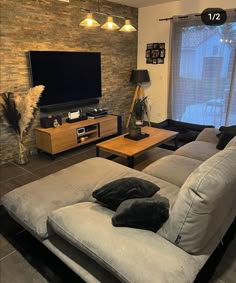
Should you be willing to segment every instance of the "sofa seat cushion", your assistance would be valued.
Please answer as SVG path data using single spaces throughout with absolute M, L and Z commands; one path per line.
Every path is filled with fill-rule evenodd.
M 177 198 L 170 212 L 170 217 L 157 233 L 171 241 L 189 253 L 194 254 L 211 254 L 217 246 L 232 223 L 235 217 L 236 213 L 236 147 L 231 146 L 216 154 L 200 165 L 189 177 L 181 188 Z
M 2 203 L 12 217 L 14 218 L 33 234 L 40 238 L 47 238 L 52 232 L 47 226 L 47 216 L 54 210 L 65 206 L 84 201 L 95 200 L 92 196 L 93 191 L 114 180 L 126 177 L 136 177 L 145 179 L 154 183 L 164 191 L 166 190 L 167 198 L 170 198 L 170 204 L 175 200 L 179 188 L 173 185 L 146 174 L 116 163 L 112 161 L 102 158 L 91 158 L 50 175 L 16 189 L 3 196 Z
M 164 283 L 183 282 L 193 282 L 196 275 L 200 267 L 198 259 L 191 256 L 153 232 L 139 229 L 124 227 L 114 227 L 111 222 L 114 212 L 96 203 L 85 202 L 59 209 L 53 212 L 48 219 L 49 224 L 59 236 L 88 255 L 119 278 L 121 282 L 134 282 L 138 283 L 149 282 Z
M 144 172 L 151 175 L 164 180 L 168 182 L 176 185 L 180 187 L 182 186 L 188 177 L 202 162 L 202 161 L 182 156 L 174 155 L 168 155 L 154 162 L 145 168 L 143 171 Z
M 183 156 L 199 160 L 204 161 L 206 160 L 218 152 L 220 151 L 217 149 L 216 148 L 216 144 L 211 143 L 202 141 L 195 141 L 181 147 L 177 150 L 174 153 L 174 154 Z

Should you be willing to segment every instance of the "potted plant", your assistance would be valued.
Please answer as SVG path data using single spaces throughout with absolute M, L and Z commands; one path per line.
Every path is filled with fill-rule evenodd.
M 136 121 L 136 125 L 143 125 L 144 114 L 146 113 L 147 115 L 147 96 L 146 96 L 142 98 L 138 98 L 135 102 L 133 112 L 135 116 Z
M 128 129 L 129 135 L 130 137 L 135 139 L 136 138 L 141 134 L 141 127 L 137 125 L 136 120 L 135 113 L 133 112 L 132 111 L 131 116 Z

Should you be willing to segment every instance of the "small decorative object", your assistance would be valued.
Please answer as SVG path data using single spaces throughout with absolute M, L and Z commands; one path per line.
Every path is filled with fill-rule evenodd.
M 84 136 L 80 138 L 80 141 L 83 142 L 87 140 L 88 140 L 88 136 Z
M 40 85 L 29 89 L 28 93 L 22 95 L 16 94 L 9 92 L 1 93 L 1 97 L 3 101 L 0 103 L 3 109 L 3 114 L 9 125 L 15 133 L 18 144 L 18 156 L 17 160 L 18 164 L 22 165 L 28 163 L 28 158 L 27 151 L 24 145 L 23 140 L 24 135 L 29 131 L 31 122 L 33 121 L 34 116 L 40 96 L 44 89 L 44 85 Z
M 59 127 L 60 125 L 57 119 L 54 119 L 53 126 L 55 128 Z
M 57 121 L 61 127 L 62 123 L 62 116 L 60 115 L 49 115 L 46 117 L 41 117 L 40 120 L 40 124 L 42 128 L 49 128 L 53 127 L 53 124 L 54 120 L 58 120 Z
M 165 43 L 149 43 L 147 44 L 146 55 L 146 64 L 164 64 L 165 52 Z

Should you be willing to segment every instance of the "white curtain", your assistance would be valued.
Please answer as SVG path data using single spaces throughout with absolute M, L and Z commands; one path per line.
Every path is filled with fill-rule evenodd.
M 227 21 L 224 25 L 218 26 L 207 26 L 203 24 L 200 17 L 193 15 L 183 18 L 174 17 L 171 29 L 171 49 L 170 80 L 168 114 L 169 118 L 192 123 L 214 125 L 218 127 L 222 125 L 231 125 L 236 124 L 236 13 L 233 9 L 227 12 Z

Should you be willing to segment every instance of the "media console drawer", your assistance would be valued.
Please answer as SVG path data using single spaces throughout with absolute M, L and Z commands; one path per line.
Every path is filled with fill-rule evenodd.
M 90 119 L 77 122 L 73 123 L 63 123 L 60 127 L 56 128 L 35 128 L 36 143 L 36 147 L 40 150 L 44 151 L 52 155 L 89 143 L 109 136 L 118 134 L 118 123 L 119 117 L 114 115 L 107 115 L 107 116 L 95 119 Z

